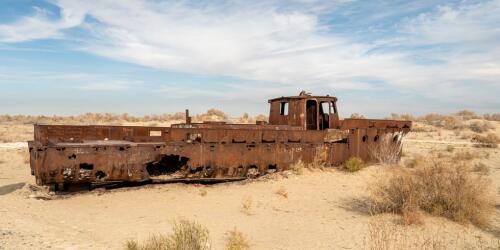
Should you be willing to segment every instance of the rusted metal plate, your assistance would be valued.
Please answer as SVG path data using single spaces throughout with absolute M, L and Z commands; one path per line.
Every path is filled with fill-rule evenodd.
M 256 124 L 229 124 L 217 122 L 192 123 L 187 111 L 186 123 L 173 125 L 168 127 L 106 126 L 34 125 L 34 140 L 29 142 L 31 171 L 39 185 L 49 185 L 67 183 L 141 182 L 155 180 L 159 182 L 172 179 L 184 180 L 209 179 L 237 179 L 259 176 L 270 172 L 286 170 L 293 164 L 299 161 L 306 163 L 320 162 L 326 165 L 336 166 L 341 164 L 351 157 L 356 156 L 369 161 L 369 147 L 378 143 L 377 139 L 386 134 L 407 133 L 411 127 L 411 122 L 405 121 L 358 119 L 339 119 L 336 103 L 337 98 L 328 96 L 311 96 L 303 94 L 293 97 L 283 97 L 269 100 L 270 108 L 269 124 L 259 120 Z

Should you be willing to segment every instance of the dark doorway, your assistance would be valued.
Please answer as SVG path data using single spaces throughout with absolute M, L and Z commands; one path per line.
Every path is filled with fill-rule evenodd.
M 306 129 L 309 130 L 317 130 L 317 102 L 314 100 L 308 100 L 306 103 Z
M 329 121 L 331 110 L 331 102 L 329 102 L 323 101 L 325 102 L 321 102 L 319 107 L 320 109 L 320 114 L 319 118 L 320 128 L 321 130 L 328 129 L 329 127 Z

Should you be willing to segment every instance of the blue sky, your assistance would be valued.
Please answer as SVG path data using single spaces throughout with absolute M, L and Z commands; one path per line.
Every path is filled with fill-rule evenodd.
M 374 117 L 383 117 L 392 112 L 421 114 L 432 112 L 445 113 L 465 109 L 481 112 L 500 112 L 500 18 L 500 0 L 486 1 L 376 1 L 337 0 L 327 1 L 305 0 L 283 1 L 274 0 L 258 1 L 119 1 L 103 0 L 87 1 L 65 0 L 34 1 L 26 0 L 0 0 L 0 113 L 21 114 L 71 115 L 87 112 L 107 112 L 141 114 L 177 112 L 189 108 L 196 113 L 215 107 L 235 116 L 246 112 L 257 114 L 268 112 L 267 100 L 277 96 L 298 94 L 303 89 L 318 95 L 336 95 L 339 99 L 339 109 L 343 117 L 355 112 Z

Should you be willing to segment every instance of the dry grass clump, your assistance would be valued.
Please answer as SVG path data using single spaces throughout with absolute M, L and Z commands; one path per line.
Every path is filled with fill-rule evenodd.
M 152 235 L 147 241 L 140 243 L 133 240 L 127 241 L 125 247 L 128 250 L 188 250 L 186 249 L 195 250 L 200 250 L 211 249 L 211 245 L 209 235 L 209 231 L 202 225 L 186 220 L 173 221 L 173 233 L 169 235 Z
M 288 194 L 287 190 L 283 187 L 280 187 L 279 189 L 275 191 L 275 195 L 276 194 L 285 198 L 288 198 Z
M 412 169 L 406 168 L 393 168 L 388 177 L 374 184 L 371 192 L 373 213 L 392 212 L 407 216 L 414 216 L 421 210 L 437 216 L 442 216 L 458 222 L 470 222 L 479 226 L 487 226 L 494 209 L 494 198 L 491 192 L 491 183 L 481 175 L 473 174 L 464 163 L 457 164 L 449 160 L 443 160 L 429 159 L 425 164 Z
M 427 250 L 466 249 L 489 250 L 500 249 L 500 240 L 490 240 L 479 237 L 472 236 L 465 233 L 458 235 L 452 240 L 447 240 L 447 237 L 443 237 L 443 233 L 439 228 L 430 230 L 426 228 L 422 229 L 417 229 L 399 226 L 385 220 L 377 219 L 370 222 L 368 227 L 369 231 L 368 235 L 365 239 L 365 245 L 367 249 L 376 250 L 399 250 L 403 249 L 408 250 Z
M 474 142 L 480 143 L 475 145 L 477 147 L 496 148 L 498 147 L 498 143 L 500 143 L 500 139 L 496 134 L 492 133 L 489 133 L 485 135 L 477 135 L 471 139 Z
M 250 245 L 244 234 L 235 229 L 226 233 L 226 242 L 225 249 L 228 250 L 246 250 L 250 249 Z
M 463 151 L 458 151 L 453 155 L 452 159 L 456 161 L 470 161 L 476 158 L 477 155 L 472 153 L 469 151 L 465 151 L 461 150 Z
M 469 124 L 469 129 L 474 132 L 479 133 L 483 133 L 495 128 L 488 122 L 484 121 L 475 121 Z
M 358 113 L 352 113 L 350 116 L 351 119 L 366 119 L 365 116 L 362 115 Z
M 456 113 L 454 114 L 457 116 L 461 117 L 465 120 L 477 119 L 481 119 L 481 116 L 480 116 L 476 113 L 472 111 L 468 110 L 463 110 Z
M 408 159 L 404 162 L 405 166 L 409 168 L 412 168 L 423 165 L 427 159 L 423 156 L 418 154 L 414 154 L 412 158 Z
M 380 137 L 378 142 L 369 146 L 369 153 L 372 159 L 382 164 L 395 164 L 399 162 L 401 154 L 402 148 L 402 144 L 400 138 L 401 138 L 399 134 L 385 134 Z
M 206 191 L 208 190 L 203 189 L 199 191 L 200 196 L 206 196 L 208 192 Z
M 500 121 L 500 113 L 496 113 L 492 114 L 487 113 L 483 115 L 483 119 L 491 121 Z
M 251 213 L 252 207 L 252 198 L 250 197 L 246 197 L 242 200 L 241 205 L 241 211 L 245 214 L 249 216 L 252 215 L 252 211 Z
M 303 161 L 301 160 L 298 161 L 294 163 L 289 166 L 290 171 L 295 174 L 298 175 L 302 175 L 304 172 L 304 170 L 306 167 Z
M 490 171 L 490 169 L 486 164 L 479 162 L 481 163 L 476 163 L 474 166 L 473 171 L 484 175 L 488 175 Z
M 401 114 L 391 113 L 389 117 L 386 117 L 386 119 L 395 120 L 415 121 L 416 119 L 413 115 L 409 114 Z
M 346 170 L 349 172 L 355 172 L 360 170 L 365 167 L 365 163 L 364 162 L 361 158 L 357 157 L 352 157 L 346 161 L 345 166 Z

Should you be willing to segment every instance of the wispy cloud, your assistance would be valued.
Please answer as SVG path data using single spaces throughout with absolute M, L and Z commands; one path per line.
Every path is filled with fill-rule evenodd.
M 39 39 L 56 38 L 62 38 L 64 30 L 81 25 L 85 17 L 85 13 L 78 9 L 61 9 L 61 16 L 55 20 L 50 19 L 50 12 L 40 8 L 34 8 L 35 12 L 32 16 L 26 16 L 10 24 L 0 24 L 0 42 L 21 42 Z
M 216 1 L 208 4 L 188 1 L 92 1 L 58 0 L 53 2 L 62 12 L 56 19 L 42 10 L 37 10 L 34 15 L 21 18 L 13 23 L 0 25 L 0 41 L 15 42 L 37 39 L 65 37 L 67 29 L 79 27 L 88 31 L 76 49 L 110 58 L 162 70 L 185 72 L 199 75 L 228 76 L 240 80 L 246 84 L 235 83 L 234 88 L 257 93 L 257 88 L 247 81 L 278 84 L 280 90 L 303 89 L 371 90 L 378 88 L 392 88 L 403 93 L 410 93 L 432 99 L 460 103 L 463 99 L 478 100 L 498 106 L 500 102 L 493 93 L 500 91 L 499 79 L 500 75 L 500 0 L 471 2 L 467 1 L 443 3 L 437 6 L 433 1 L 399 4 L 397 10 L 390 4 L 374 4 L 352 1 L 284 1 Z M 209 87 L 200 90 L 162 85 L 163 90 L 183 96 L 199 95 L 220 98 L 225 97 Z M 334 17 L 361 17 L 368 21 L 353 22 L 360 25 L 349 34 L 349 27 Z M 125 89 L 126 85 L 110 84 L 109 89 Z M 90 85 L 89 89 L 99 89 L 101 85 Z

